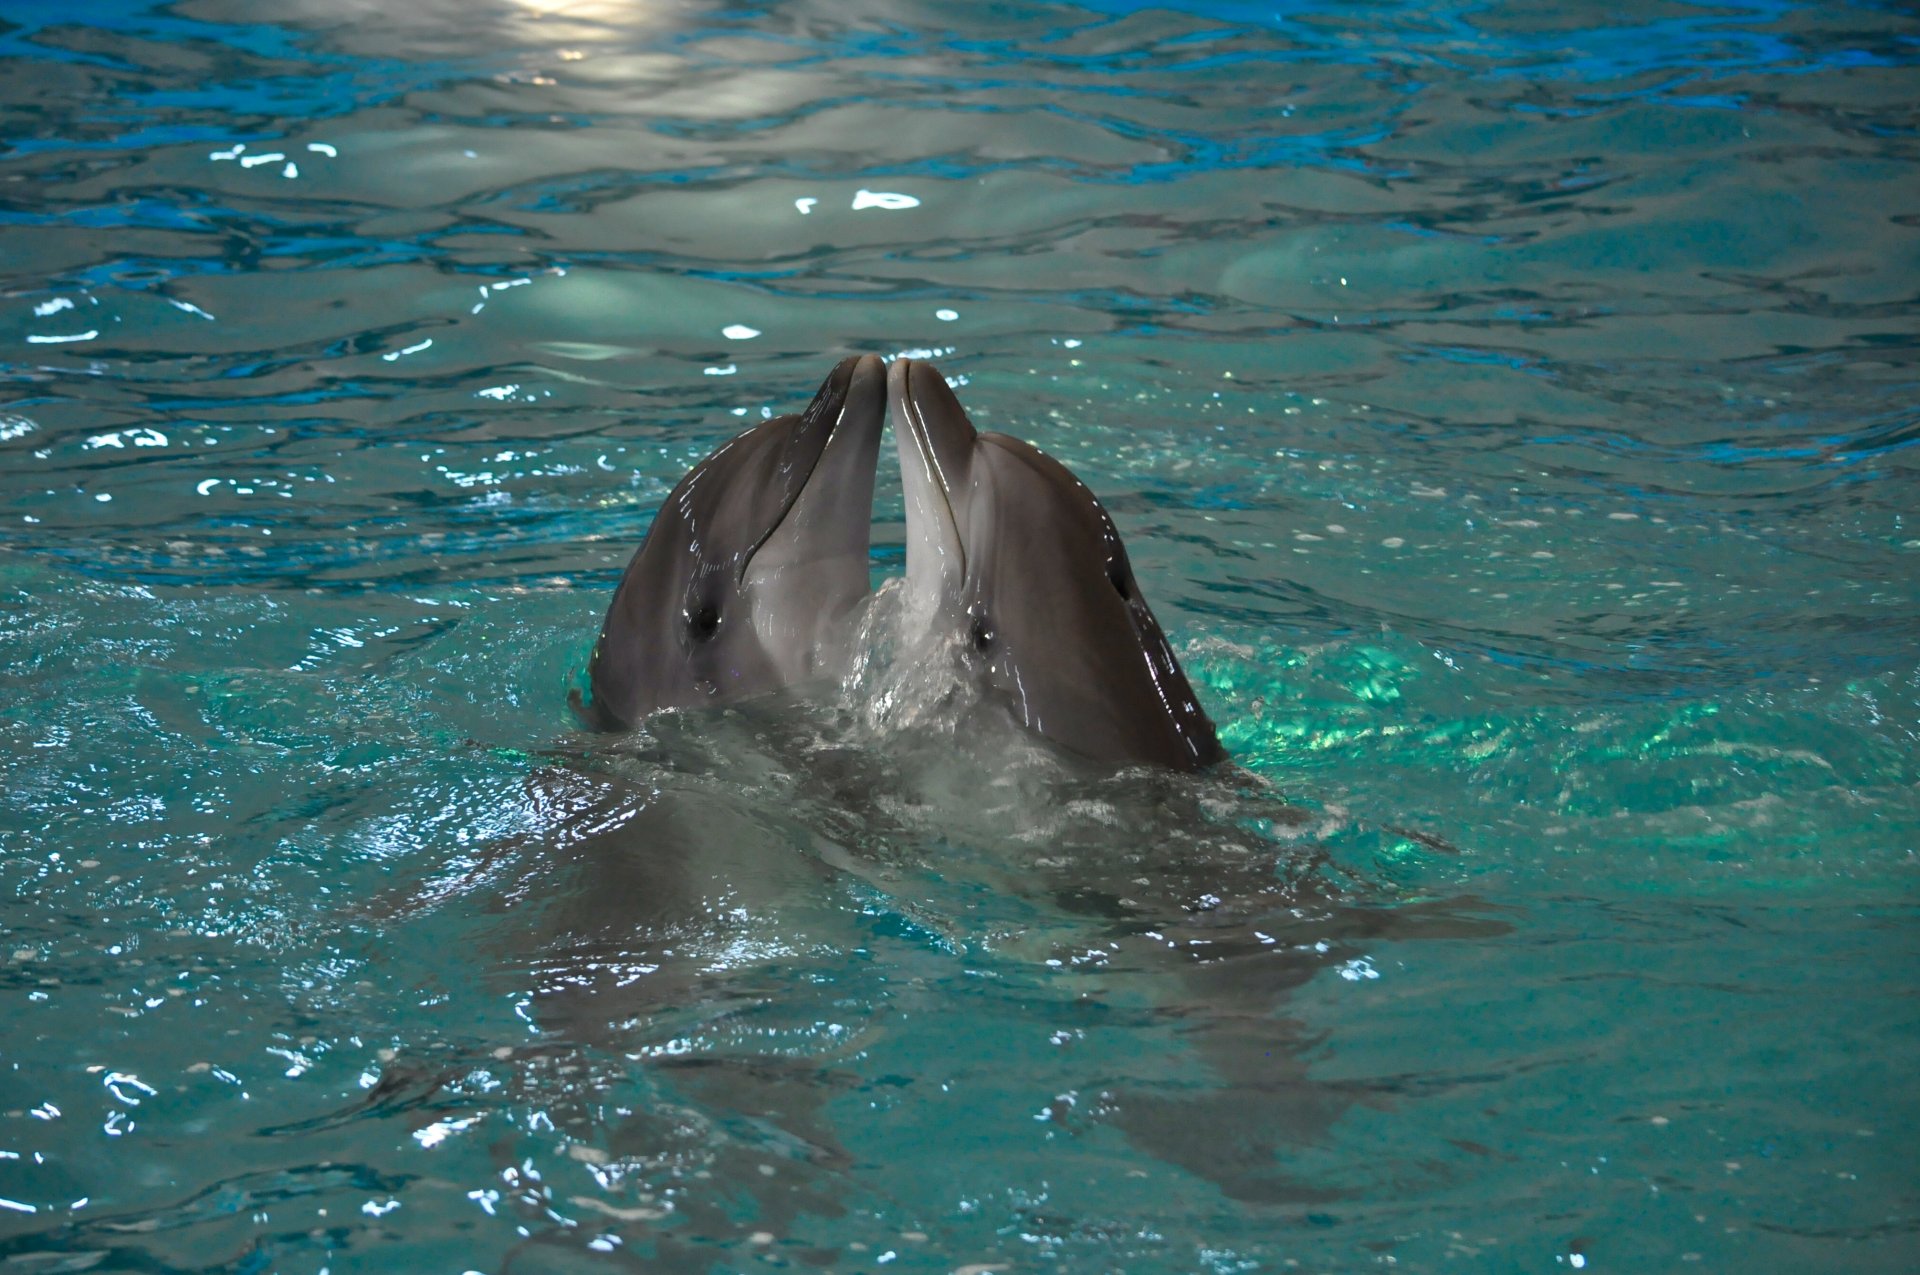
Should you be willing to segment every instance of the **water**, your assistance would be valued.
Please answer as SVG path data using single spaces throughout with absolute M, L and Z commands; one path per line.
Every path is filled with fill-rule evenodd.
M 0 1256 L 18 1270 L 1207 1270 L 1911 1270 L 1916 1259 L 1916 667 L 1917 23 L 1897 5 L 994 6 L 198 1 L 0 3 L 0 376 Z M 581 735 L 565 709 L 617 574 L 676 477 L 743 422 L 800 406 L 836 357 L 930 349 L 980 422 L 1034 438 L 1101 493 L 1236 765 L 1203 779 L 1094 774 L 992 726 L 902 710 L 884 656 L 842 690 L 662 722 L 623 742 Z M 875 577 L 901 570 L 899 484 L 885 461 L 876 516 Z

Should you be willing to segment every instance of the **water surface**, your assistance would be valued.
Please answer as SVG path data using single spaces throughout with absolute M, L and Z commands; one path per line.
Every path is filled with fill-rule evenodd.
M 23 1270 L 1207 1270 L 1911 1270 L 1917 1245 L 1915 931 L 1920 246 L 1919 25 L 1898 5 L 1042 5 L 260 2 L 10 4 L 0 29 L 0 1257 Z M 884 644 L 846 686 L 595 739 L 566 710 L 614 582 L 670 485 L 730 432 L 803 403 L 835 358 L 862 351 L 935 357 L 980 423 L 1034 439 L 1101 494 L 1235 764 L 1201 779 L 1094 773 L 1004 730 L 913 707 Z M 876 513 L 875 579 L 901 570 L 900 489 L 885 463 Z

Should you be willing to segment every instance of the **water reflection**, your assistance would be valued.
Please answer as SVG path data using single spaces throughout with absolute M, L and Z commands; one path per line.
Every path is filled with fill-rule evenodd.
M 1397 3 L 1333 10 L 1209 3 L 1081 7 L 414 5 L 191 0 L 9 10 L 0 48 L 0 759 L 0 1201 L 0 1257 L 16 1263 L 341 1270 L 413 1244 L 454 1269 L 671 1262 L 1173 1269 L 1538 1261 L 1861 1267 L 1899 1250 L 1913 1122 L 1888 1088 L 1915 1046 L 1901 1013 L 1914 834 L 1913 228 L 1912 17 L 1876 4 L 1497 11 Z M 612 582 L 674 479 L 839 354 L 871 350 L 940 358 L 985 424 L 1031 437 L 1100 491 L 1252 787 L 1140 791 L 1064 771 L 988 729 L 937 768 L 905 741 L 959 724 L 846 707 L 684 725 L 611 757 L 569 739 L 565 700 Z M 882 485 L 874 570 L 900 570 L 899 489 Z
M 748 1230 L 787 1239 L 848 1208 L 871 1188 L 853 1173 L 856 1096 L 897 1087 L 896 1108 L 938 1081 L 938 1072 L 877 1073 L 891 1033 L 927 1034 L 935 1052 L 947 1048 L 929 997 L 981 980 L 1013 1015 L 1045 1024 L 1057 1046 L 1116 1032 L 1153 1040 L 1199 1061 L 1207 1079 L 1154 1079 L 1127 1067 L 1079 1077 L 1039 1109 L 1050 1139 L 1104 1141 L 1103 1128 L 1251 1203 L 1322 1204 L 1346 1194 L 1288 1171 L 1297 1149 L 1322 1143 L 1351 1104 L 1391 1102 L 1394 1081 L 1323 1084 L 1310 1076 L 1309 1055 L 1327 1042 L 1284 1012 L 1289 993 L 1321 974 L 1375 980 L 1374 953 L 1410 939 L 1489 938 L 1508 928 L 1478 903 L 1403 907 L 1333 870 L 1305 812 L 1272 798 L 1249 776 L 1099 775 L 1039 748 L 1012 723 L 967 719 L 965 743 L 944 723 L 873 742 L 852 717 L 785 701 L 655 720 L 639 751 L 590 739 L 591 751 L 529 777 L 538 825 L 376 905 L 371 923 L 382 932 L 438 912 L 489 915 L 479 943 L 502 990 L 523 989 L 530 1041 L 491 1052 L 517 1074 L 512 1083 L 616 1190 L 599 1233 L 667 1261 L 686 1243 L 742 1243 Z M 432 1114 L 436 1142 L 494 1104 L 449 1106 L 440 1094 L 469 1064 L 398 1058 L 353 1119 L 406 1105 Z M 750 1199 L 751 1223 L 715 1206 Z M 849 976 L 849 953 L 875 974 Z M 916 971 L 901 988 L 885 971 Z M 578 1241 L 549 1231 L 540 1244 Z

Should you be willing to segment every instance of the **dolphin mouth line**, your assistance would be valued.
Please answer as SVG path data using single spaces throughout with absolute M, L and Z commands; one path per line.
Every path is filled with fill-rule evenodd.
M 849 411 L 853 406 L 852 393 L 855 378 L 860 370 L 860 364 L 874 357 L 870 355 L 858 361 L 849 379 L 838 410 L 828 433 L 802 478 L 792 486 L 792 495 L 766 530 L 739 558 L 735 574 L 735 585 L 743 584 L 754 560 L 760 551 L 779 531 L 808 492 L 815 475 L 842 436 Z M 882 388 L 881 413 L 883 426 L 885 414 L 884 388 Z
M 847 405 L 844 401 L 825 440 L 803 478 L 794 484 L 792 493 L 777 517 L 764 532 L 740 558 L 735 574 L 736 584 L 743 583 L 753 560 L 764 546 L 779 531 L 801 499 L 840 432 L 847 412 Z
M 953 507 L 950 483 L 941 466 L 918 402 L 912 392 L 911 376 L 915 368 L 915 361 L 904 359 L 901 374 L 904 389 L 899 400 L 902 415 L 907 418 L 906 425 L 923 466 L 932 479 L 932 486 L 939 496 L 940 511 L 944 513 L 947 527 L 953 531 L 952 542 L 959 560 L 960 574 L 964 580 L 967 565 L 965 540 L 960 536 L 958 519 Z M 930 364 L 921 363 L 919 368 L 932 372 Z

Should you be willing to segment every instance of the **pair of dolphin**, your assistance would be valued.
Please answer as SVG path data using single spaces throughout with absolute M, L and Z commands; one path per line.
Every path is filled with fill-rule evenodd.
M 960 652 L 968 677 L 1030 729 L 1096 761 L 1199 769 L 1226 755 L 1135 579 L 1114 523 L 1091 492 L 1062 464 L 1017 438 L 977 431 L 937 368 L 925 361 L 864 356 L 840 361 L 803 413 L 770 419 L 727 442 L 692 469 L 670 493 L 616 590 L 589 665 L 590 701 L 575 706 L 597 728 L 627 728 L 655 710 L 729 701 L 840 672 L 850 659 L 856 614 L 868 595 L 871 506 L 880 437 L 890 405 L 907 501 L 906 617 L 913 636 L 943 639 Z

